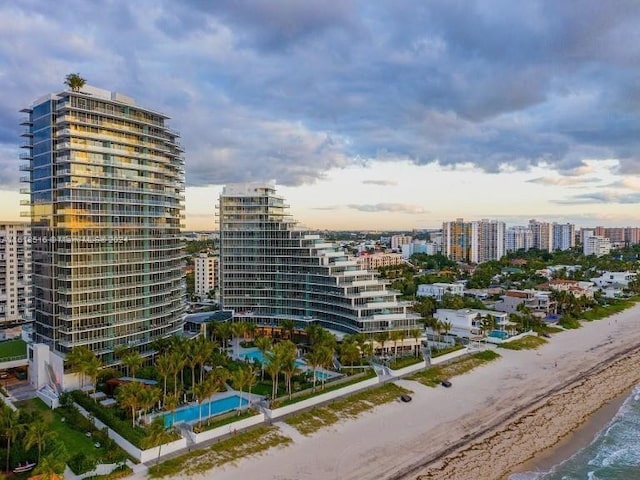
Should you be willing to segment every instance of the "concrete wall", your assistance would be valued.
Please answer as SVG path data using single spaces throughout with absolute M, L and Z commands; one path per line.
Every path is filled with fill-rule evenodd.
M 119 464 L 115 463 L 111 464 L 98 464 L 94 470 L 80 474 L 76 475 L 67 465 L 64 472 L 64 480 L 81 480 L 85 478 L 94 476 L 103 475 L 107 475 L 109 474 L 118 468 Z
M 123 437 L 113 430 L 109 428 L 97 418 L 93 418 L 93 422 L 96 427 L 101 430 L 107 428 L 108 436 L 115 441 L 118 446 L 119 446 L 134 458 L 143 463 L 157 458 L 160 448 L 162 456 L 168 454 L 187 448 L 187 439 L 183 438 L 167 444 L 165 444 L 160 447 L 154 447 L 146 450 L 143 450 L 135 446 Z M 75 405 L 83 416 L 89 418 L 88 412 L 82 407 L 75 403 Z
M 198 444 L 205 441 L 225 436 L 232 433 L 236 430 L 240 430 L 264 423 L 265 421 L 265 415 L 261 413 L 256 415 L 225 425 L 200 433 L 195 433 L 191 434 L 193 441 Z
M 370 379 L 335 390 L 286 406 L 267 411 L 266 416 L 273 420 L 292 413 L 350 394 L 375 385 L 379 383 L 379 379 L 377 377 Z

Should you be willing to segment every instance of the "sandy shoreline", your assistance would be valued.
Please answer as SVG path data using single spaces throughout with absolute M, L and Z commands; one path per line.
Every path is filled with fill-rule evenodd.
M 235 464 L 218 468 L 200 477 L 221 480 L 243 480 L 247 478 L 286 480 L 414 479 L 418 477 L 444 479 L 500 479 L 537 453 L 555 444 L 587 419 L 604 404 L 640 382 L 640 353 L 630 353 L 640 347 L 640 304 L 611 318 L 585 324 L 581 329 L 556 334 L 549 343 L 535 351 L 499 351 L 503 358 L 454 379 L 454 386 L 450 389 L 426 387 L 415 382 L 400 379 L 399 384 L 414 391 L 412 403 L 394 403 L 382 406 L 356 419 L 345 421 L 304 438 L 280 423 L 283 433 L 294 440 L 289 446 L 269 450 L 264 455 L 245 458 Z M 535 435 L 527 435 L 524 430 L 535 430 Z
M 577 452 L 588 446 L 593 440 L 596 435 L 609 424 L 624 402 L 629 396 L 633 390 L 632 388 L 606 403 L 595 412 L 581 425 L 564 437 L 556 444 L 538 453 L 531 459 L 517 466 L 511 473 L 530 472 L 548 472 L 552 468 L 570 457 Z

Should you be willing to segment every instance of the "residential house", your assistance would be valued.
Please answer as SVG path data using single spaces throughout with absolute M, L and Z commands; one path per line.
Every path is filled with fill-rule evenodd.
M 464 292 L 464 284 L 460 283 L 435 283 L 431 284 L 419 284 L 416 294 L 418 296 L 426 296 L 434 298 L 438 301 L 441 301 L 446 293 L 453 295 L 462 296 Z
M 496 310 L 508 313 L 514 313 L 518 312 L 518 306 L 523 305 L 531 311 L 535 315 L 542 317 L 555 312 L 556 308 L 556 303 L 550 297 L 551 292 L 528 289 L 526 290 L 508 290 L 495 305 Z
M 492 330 L 508 333 L 512 333 L 511 328 L 514 324 L 509 322 L 507 313 L 488 310 L 474 309 L 461 309 L 457 310 L 449 309 L 439 309 L 434 313 L 434 318 L 441 322 L 447 322 L 451 324 L 451 329 L 448 331 L 453 335 L 463 338 L 469 338 L 483 334 L 483 325 L 487 324 L 486 319 L 489 318 L 493 320 Z

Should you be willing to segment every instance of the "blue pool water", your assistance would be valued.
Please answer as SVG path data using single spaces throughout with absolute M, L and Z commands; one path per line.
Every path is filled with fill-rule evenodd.
M 315 371 L 315 376 L 317 380 L 326 380 L 332 378 L 332 374 L 324 371 Z
M 250 361 L 256 361 L 262 364 L 266 362 L 261 351 L 257 350 L 252 350 L 247 352 L 240 355 L 241 357 Z M 303 361 L 299 360 L 295 360 L 295 364 L 299 367 L 306 365 Z
M 164 423 L 167 428 L 176 423 L 187 422 L 185 423 L 197 422 L 200 418 L 200 411 L 203 420 L 209 417 L 209 413 L 213 416 L 228 412 L 247 405 L 249 402 L 244 396 L 241 403 L 239 394 L 221 399 L 216 400 L 209 402 L 203 402 L 202 405 L 197 404 L 176 410 L 173 414 L 169 413 L 164 415 Z
M 501 339 L 503 340 L 509 337 L 508 333 L 503 331 L 497 330 L 493 330 L 488 333 L 488 336 Z

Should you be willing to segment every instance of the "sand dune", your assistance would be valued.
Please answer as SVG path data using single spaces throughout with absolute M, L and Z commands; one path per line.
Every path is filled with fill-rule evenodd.
M 610 399 L 640 381 L 640 369 L 636 369 L 640 355 L 634 351 L 640 344 L 640 305 L 610 318 L 585 324 L 581 329 L 555 334 L 548 344 L 534 351 L 500 351 L 503 358 L 455 379 L 451 389 L 425 387 L 415 382 L 400 380 L 400 384 L 415 391 L 411 404 L 395 403 L 382 406 L 356 419 L 346 421 L 308 437 L 297 436 L 288 447 L 268 451 L 265 455 L 246 458 L 236 464 L 215 470 L 202 477 L 220 480 L 268 479 L 279 480 L 339 480 L 436 478 L 441 479 L 499 478 L 538 451 L 553 444 Z

